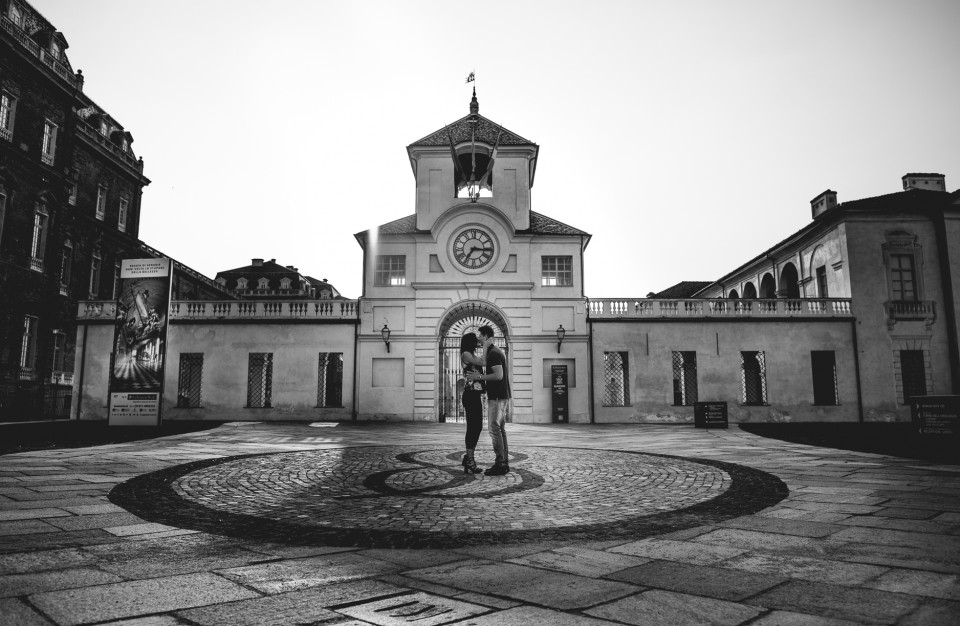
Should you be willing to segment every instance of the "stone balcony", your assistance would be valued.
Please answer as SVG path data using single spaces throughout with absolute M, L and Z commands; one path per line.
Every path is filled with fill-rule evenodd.
M 592 320 L 605 319 L 708 318 L 754 318 L 758 319 L 810 317 L 821 318 L 852 318 L 851 299 L 771 299 L 755 300 L 733 299 L 659 299 L 637 298 L 588 299 L 588 317 Z

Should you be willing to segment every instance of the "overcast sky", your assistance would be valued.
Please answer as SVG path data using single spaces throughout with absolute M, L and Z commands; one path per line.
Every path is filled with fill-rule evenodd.
M 586 295 L 593 297 L 638 297 L 684 280 L 714 280 L 810 222 L 809 200 L 828 187 L 838 192 L 840 202 L 900 191 L 900 177 L 907 172 L 943 172 L 949 190 L 960 188 L 960 3 L 955 0 L 771 1 L 412 2 L 252 0 L 33 0 L 33 4 L 68 38 L 70 63 L 84 72 L 86 93 L 131 132 L 152 184 L 144 190 L 140 236 L 149 244 L 206 275 L 248 264 L 253 257 L 270 258 L 332 283 L 348 298 L 361 295 L 361 251 L 352 234 L 414 213 L 415 183 L 404 147 L 469 112 L 470 87 L 463 81 L 474 69 L 481 114 L 541 146 L 532 209 L 593 234 L 586 256 Z

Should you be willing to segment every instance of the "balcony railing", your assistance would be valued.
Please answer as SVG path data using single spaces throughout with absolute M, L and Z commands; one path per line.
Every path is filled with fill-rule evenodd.
M 74 381 L 74 372 L 56 371 L 52 371 L 48 382 L 51 384 L 63 385 L 68 386 L 72 386 Z
M 31 257 L 30 262 L 30 269 L 36 271 L 41 272 L 43 271 L 44 263 L 42 258 Z
M 196 301 L 174 302 L 170 305 L 171 319 L 207 319 L 211 320 L 228 319 L 357 319 L 359 312 L 358 302 L 354 300 L 302 300 L 298 301 Z
M 83 120 L 78 118 L 76 121 L 76 127 L 80 134 L 113 155 L 125 164 L 141 173 L 141 162 L 130 153 L 123 150 L 103 135 L 96 129 Z
M 327 319 L 356 320 L 359 316 L 358 300 L 340 300 L 304 301 L 175 301 L 170 304 L 170 320 L 254 320 Z M 99 320 L 114 320 L 117 314 L 116 303 L 112 301 L 85 301 L 78 304 L 78 319 L 82 321 Z
M 77 87 L 77 76 L 64 65 L 50 55 L 46 50 L 42 48 L 23 30 L 16 25 L 8 18 L 4 16 L 0 21 L 3 29 L 9 33 L 20 45 L 52 70 L 72 87 Z
M 917 301 L 888 301 L 884 303 L 887 314 L 887 320 L 888 328 L 892 329 L 895 324 L 900 321 L 923 321 L 929 327 L 936 321 L 936 310 L 935 301 L 929 300 L 919 300 Z
M 852 317 L 850 299 L 781 299 L 759 300 L 709 299 L 682 299 L 612 298 L 611 299 L 588 299 L 588 316 L 592 319 L 615 319 L 689 318 L 694 317 L 713 318 L 838 317 Z

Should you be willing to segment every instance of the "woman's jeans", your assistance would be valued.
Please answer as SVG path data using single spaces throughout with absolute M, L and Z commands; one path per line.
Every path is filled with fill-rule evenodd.
M 507 436 L 505 428 L 505 423 L 509 416 L 511 403 L 511 399 L 488 399 L 487 407 L 488 415 L 488 428 L 496 458 L 497 463 L 507 464 L 509 460 L 508 453 Z
M 475 449 L 482 430 L 483 411 L 482 406 L 482 394 L 478 392 L 465 392 L 462 396 L 462 402 L 465 412 L 466 425 L 465 448 L 469 450 Z

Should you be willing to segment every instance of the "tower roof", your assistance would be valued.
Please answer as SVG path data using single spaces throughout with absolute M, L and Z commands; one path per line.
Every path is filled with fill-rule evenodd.
M 415 147 L 433 147 L 449 145 L 448 131 L 455 144 L 471 141 L 471 118 L 475 117 L 477 121 L 475 140 L 493 146 L 496 141 L 498 132 L 502 131 L 499 142 L 500 146 L 511 145 L 522 145 L 537 146 L 534 142 L 524 138 L 477 113 L 478 114 L 469 114 L 449 125 L 439 129 L 407 146 L 408 152 Z

